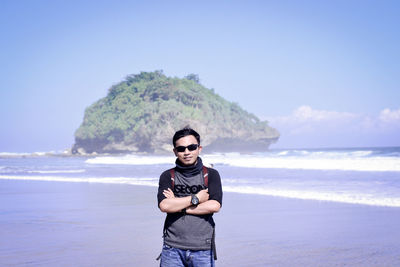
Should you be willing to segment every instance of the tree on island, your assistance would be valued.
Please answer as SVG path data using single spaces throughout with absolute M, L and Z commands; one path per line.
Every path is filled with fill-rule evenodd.
M 199 75 L 195 74 L 190 74 L 186 76 L 183 78 L 190 80 L 191 80 L 199 84 L 200 84 L 200 82 Z

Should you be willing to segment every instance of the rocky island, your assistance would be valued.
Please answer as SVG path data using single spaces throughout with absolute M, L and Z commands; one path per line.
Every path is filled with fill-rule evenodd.
M 75 133 L 75 143 L 72 149 L 73 154 L 114 153 L 127 153 L 138 152 L 157 153 L 170 152 L 172 148 L 171 139 L 176 130 L 189 126 L 197 130 L 202 137 L 203 152 L 250 152 L 267 150 L 270 144 L 276 142 L 279 138 L 279 132 L 268 125 L 268 122 L 259 120 L 256 116 L 245 111 L 236 103 L 231 103 L 215 93 L 213 89 L 208 89 L 199 83 L 198 75 L 190 74 L 183 78 L 169 77 L 165 76 L 161 70 L 153 72 L 144 72 L 127 76 L 125 80 L 111 87 L 108 92 L 107 96 L 97 101 L 86 109 L 82 123 Z

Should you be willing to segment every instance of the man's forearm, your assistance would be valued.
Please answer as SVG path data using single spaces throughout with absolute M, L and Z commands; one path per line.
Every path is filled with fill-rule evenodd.
M 195 215 L 203 215 L 208 214 L 215 213 L 219 211 L 221 206 L 219 202 L 215 200 L 209 200 L 207 201 L 202 203 L 196 206 L 191 206 L 186 209 L 186 213 L 188 214 Z
M 166 198 L 160 202 L 160 203 L 159 207 L 162 212 L 170 213 L 174 213 L 179 212 L 186 208 L 187 208 L 192 205 L 191 202 L 191 196 L 186 196 L 188 197 L 172 198 Z

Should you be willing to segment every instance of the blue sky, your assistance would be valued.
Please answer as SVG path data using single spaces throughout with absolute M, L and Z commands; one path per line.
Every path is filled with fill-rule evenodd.
M 400 146 L 400 29 L 400 2 L 396 1 L 137 1 L 20 1 L 2 0 L 0 4 L 0 59 L 2 64 L 0 75 L 0 152 L 26 152 L 60 150 L 72 146 L 74 132 L 82 121 L 85 108 L 106 94 L 109 87 L 120 81 L 129 74 L 162 69 L 166 75 L 182 77 L 190 73 L 198 74 L 202 84 L 229 100 L 239 103 L 243 108 L 268 121 L 281 132 L 282 138 L 273 148 L 303 147 Z

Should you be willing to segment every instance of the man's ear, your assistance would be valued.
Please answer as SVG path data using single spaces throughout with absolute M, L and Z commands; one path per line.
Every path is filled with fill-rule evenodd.
M 199 145 L 198 150 L 199 148 L 199 154 L 202 150 L 202 146 Z
M 176 157 L 177 157 L 177 152 L 175 148 L 173 148 L 173 151 Z

